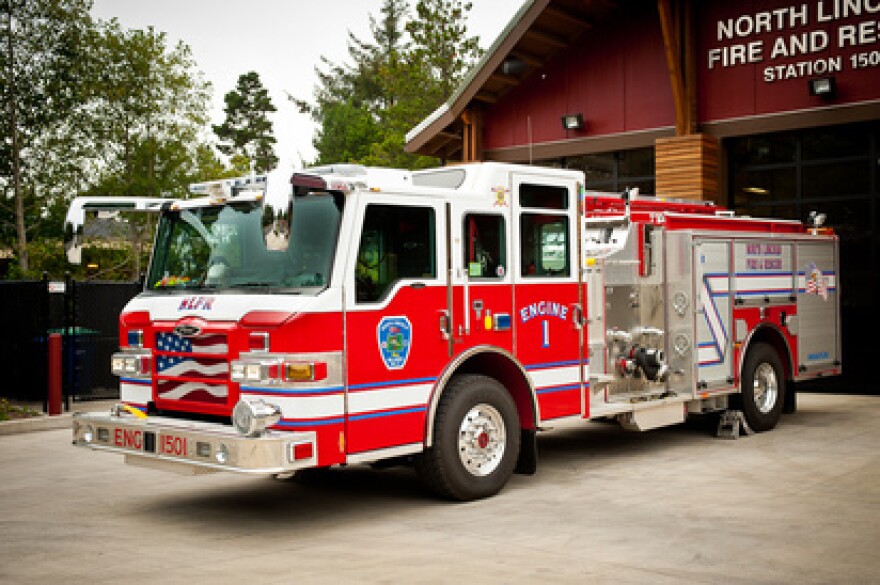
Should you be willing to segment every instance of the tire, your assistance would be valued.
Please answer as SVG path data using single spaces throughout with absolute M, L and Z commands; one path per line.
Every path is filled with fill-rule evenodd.
M 521 438 L 518 413 L 512 398 L 501 384 L 492 378 L 480 375 L 461 375 L 454 378 L 441 396 L 435 419 L 432 447 L 417 457 L 415 463 L 418 474 L 430 490 L 449 499 L 465 501 L 488 497 L 498 493 L 510 478 L 517 461 Z
M 757 343 L 749 349 L 743 366 L 741 380 L 741 394 L 737 398 L 745 419 L 751 429 L 758 432 L 768 431 L 774 428 L 780 420 L 785 400 L 785 379 L 781 360 L 775 349 L 767 343 Z

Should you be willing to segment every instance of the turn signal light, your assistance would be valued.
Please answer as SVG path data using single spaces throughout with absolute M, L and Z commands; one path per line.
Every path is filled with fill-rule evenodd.
M 327 377 L 327 367 L 326 363 L 319 362 L 315 363 L 295 362 L 284 362 L 284 374 L 285 380 L 293 382 L 305 382 L 322 380 Z

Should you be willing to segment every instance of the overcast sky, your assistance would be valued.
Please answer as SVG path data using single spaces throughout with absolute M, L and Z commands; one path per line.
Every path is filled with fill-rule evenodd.
M 286 97 L 286 92 L 301 98 L 311 99 L 316 79 L 313 71 L 323 55 L 335 62 L 347 62 L 347 34 L 349 30 L 362 39 L 369 39 L 369 14 L 379 18 L 382 0 L 249 0 L 245 2 L 225 2 L 214 0 L 94 0 L 93 15 L 102 19 L 117 18 L 124 27 L 145 28 L 152 25 L 156 30 L 166 32 L 172 45 L 180 39 L 191 47 L 195 60 L 214 90 L 211 114 L 213 123 L 223 122 L 223 95 L 233 89 L 239 75 L 251 70 L 258 71 L 278 110 L 273 117 L 280 167 L 299 168 L 300 160 L 311 161 L 316 154 L 311 142 L 315 127 L 308 116 L 299 113 Z M 479 36 L 481 45 L 486 49 L 490 46 L 522 4 L 524 0 L 474 0 L 469 20 L 469 33 Z

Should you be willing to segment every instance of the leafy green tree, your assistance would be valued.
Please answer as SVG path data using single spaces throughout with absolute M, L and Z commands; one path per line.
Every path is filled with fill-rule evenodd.
M 189 48 L 181 42 L 170 48 L 165 33 L 156 32 L 151 26 L 145 30 L 125 29 L 115 19 L 99 24 L 91 37 L 90 84 L 90 106 L 79 114 L 88 120 L 82 124 L 97 157 L 92 175 L 98 177 L 87 190 L 95 194 L 156 196 L 181 193 L 194 174 L 194 162 L 199 146 L 204 143 L 211 88 L 197 69 Z
M 235 90 L 228 92 L 224 97 L 226 118 L 222 124 L 213 126 L 213 130 L 220 140 L 217 148 L 226 155 L 253 157 L 256 172 L 265 172 L 274 168 L 279 163 L 274 151 L 276 140 L 273 135 L 273 126 L 267 115 L 277 110 L 256 72 L 251 71 L 241 75 L 238 79 Z M 253 152 L 248 154 L 248 148 L 252 148 Z
M 11 240 L 7 234 L 14 232 L 19 266 L 25 271 L 29 269 L 28 250 L 28 231 L 42 224 L 45 214 L 41 206 L 41 188 L 35 177 L 37 170 L 31 159 L 46 133 L 63 126 L 67 113 L 81 101 L 79 74 L 85 55 L 83 38 L 91 23 L 88 0 L 1 0 L 0 5 L 0 67 L 2 74 L 0 93 L 4 115 L 3 133 L 0 148 L 0 185 L 3 194 L 0 235 L 6 242 Z M 10 199 L 13 209 L 7 208 Z
M 208 120 L 208 104 L 211 88 L 197 70 L 189 48 L 183 43 L 170 47 L 166 35 L 150 27 L 144 30 L 122 28 L 116 19 L 97 24 L 90 37 L 89 84 L 89 106 L 78 113 L 77 122 L 96 157 L 91 159 L 90 179 L 82 191 L 90 195 L 185 196 L 187 185 L 198 178 L 199 149 L 204 147 L 204 130 Z M 132 277 L 137 278 L 141 272 L 152 225 L 151 219 L 131 217 L 129 223 L 133 251 L 131 269 Z
M 436 164 L 436 159 L 405 153 L 403 149 L 405 134 L 448 97 L 480 53 L 476 38 L 467 36 L 465 21 L 471 5 L 457 0 L 419 0 L 416 5 L 416 19 L 408 20 L 409 8 L 406 0 L 384 0 L 379 20 L 371 16 L 371 39 L 362 40 L 349 33 L 349 64 L 335 64 L 323 59 L 326 70 L 317 70 L 319 81 L 314 91 L 314 104 L 291 97 L 303 112 L 310 113 L 319 126 L 313 142 L 318 154 L 316 163 L 347 161 L 371 165 L 419 168 Z

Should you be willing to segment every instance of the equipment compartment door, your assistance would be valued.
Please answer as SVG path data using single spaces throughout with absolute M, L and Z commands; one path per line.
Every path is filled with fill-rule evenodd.
M 696 335 L 698 356 L 696 377 L 699 387 L 706 389 L 731 386 L 733 382 L 732 369 L 733 362 L 731 333 L 732 307 L 730 292 L 730 243 L 721 241 L 697 240 L 694 250 L 695 297 L 697 301 Z
M 841 360 L 840 343 L 839 300 L 837 281 L 837 271 L 838 261 L 835 242 L 799 243 L 797 247 L 797 258 L 798 292 L 797 296 L 799 340 L 798 351 L 798 373 L 816 373 L 839 365 Z
M 441 244 L 446 228 L 446 209 L 444 204 L 390 195 L 371 194 L 368 200 L 358 208 L 346 275 L 346 357 L 347 379 L 346 396 L 347 454 L 351 456 L 386 449 L 418 451 L 423 443 L 427 404 L 439 373 L 448 360 L 448 341 L 441 328 L 447 310 L 446 265 L 446 246 Z

